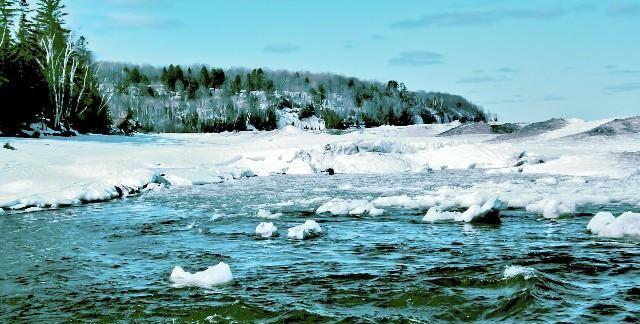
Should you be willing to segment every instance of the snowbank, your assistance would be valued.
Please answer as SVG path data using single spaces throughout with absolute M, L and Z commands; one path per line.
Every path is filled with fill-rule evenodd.
M 313 220 L 307 220 L 305 223 L 288 229 L 288 233 L 287 237 L 291 239 L 296 239 L 301 240 L 316 237 L 322 234 L 323 231 L 319 224 Z
M 610 212 L 599 212 L 591 219 L 586 228 L 592 233 L 601 237 L 616 238 L 621 238 L 625 236 L 631 236 L 636 238 L 640 238 L 640 213 L 626 212 L 616 218 Z
M 256 228 L 256 234 L 263 238 L 268 238 L 273 236 L 277 236 L 277 232 L 278 228 L 272 223 L 270 222 L 261 222 Z
M 170 279 L 173 283 L 173 287 L 178 288 L 190 286 L 194 286 L 204 288 L 210 288 L 211 286 L 220 284 L 227 283 L 233 280 L 233 276 L 229 266 L 225 262 L 221 262 L 215 266 L 211 266 L 205 270 L 200 272 L 192 273 L 185 271 L 180 267 L 176 265 L 171 274 Z
M 303 131 L 294 126 L 268 132 L 250 132 L 211 134 L 163 134 L 127 136 L 107 136 L 95 135 L 60 138 L 47 137 L 40 139 L 7 138 L 17 150 L 3 150 L 0 156 L 0 206 L 5 210 L 25 210 L 32 207 L 44 208 L 107 200 L 137 193 L 156 183 L 173 186 L 219 182 L 228 179 L 279 174 L 314 174 L 331 168 L 338 174 L 385 174 L 401 172 L 419 172 L 431 169 L 463 169 L 474 168 L 500 173 L 518 172 L 553 175 L 558 178 L 565 176 L 605 177 L 590 192 L 577 194 L 595 199 L 595 191 L 607 199 L 622 198 L 632 200 L 631 195 L 622 193 L 620 187 L 613 187 L 609 194 L 601 188 L 614 178 L 626 181 L 621 187 L 632 188 L 640 174 L 640 166 L 636 152 L 640 151 L 640 137 L 635 132 L 635 119 L 618 121 L 606 126 L 615 128 L 616 136 L 588 136 L 576 137 L 572 135 L 610 121 L 583 122 L 569 119 L 528 125 L 501 141 L 493 134 L 478 134 L 441 137 L 436 135 L 459 125 L 455 123 L 443 125 L 415 125 L 403 127 L 388 126 L 342 132 L 338 135 L 320 131 Z M 542 190 L 519 185 L 525 194 L 499 194 L 510 206 L 518 199 L 526 205 L 554 197 L 550 183 L 536 183 Z M 435 205 L 433 194 L 423 197 L 383 197 L 371 203 L 376 207 L 428 208 Z M 548 216 L 571 212 L 571 206 L 563 203 L 566 197 L 559 197 L 560 204 L 549 206 Z M 558 186 L 565 186 L 566 182 L 559 181 Z M 583 203 L 576 198 L 575 205 Z M 489 198 L 482 192 L 484 200 Z

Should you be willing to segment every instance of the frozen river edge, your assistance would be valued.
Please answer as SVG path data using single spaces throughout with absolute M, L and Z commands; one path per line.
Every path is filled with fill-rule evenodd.
M 522 138 L 511 139 L 489 134 L 437 136 L 460 125 L 456 123 L 440 125 L 418 125 L 402 127 L 384 127 L 336 133 L 303 131 L 292 127 L 270 132 L 251 132 L 212 134 L 173 134 L 137 135 L 132 137 L 91 135 L 72 138 L 8 139 L 17 150 L 5 150 L 0 156 L 0 206 L 4 212 L 27 212 L 115 199 L 162 187 L 183 186 L 218 182 L 252 176 L 319 174 L 330 169 L 339 174 L 392 174 L 429 172 L 433 170 L 479 169 L 487 173 L 523 173 L 540 175 L 534 183 L 479 183 L 470 188 L 457 188 L 455 184 L 417 195 L 398 198 L 395 203 L 410 208 L 466 208 L 483 203 L 496 195 L 510 208 L 520 208 L 539 213 L 548 219 L 572 214 L 579 205 L 617 202 L 640 207 L 638 171 L 639 167 L 640 137 L 636 134 L 609 136 L 586 136 L 587 132 L 611 121 L 605 120 L 590 122 L 572 119 L 562 128 L 542 132 Z M 385 208 L 384 200 L 393 201 L 394 197 L 379 197 L 371 206 Z

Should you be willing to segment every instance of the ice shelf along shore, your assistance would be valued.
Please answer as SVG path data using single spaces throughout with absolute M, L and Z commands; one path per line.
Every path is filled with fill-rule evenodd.
M 578 206 L 590 203 L 622 202 L 640 207 L 640 134 L 618 127 L 612 119 L 588 122 L 576 119 L 569 119 L 552 128 L 544 129 L 544 123 L 530 127 L 533 131 L 510 134 L 466 134 L 459 123 L 397 127 L 386 126 L 345 131 L 339 134 L 323 131 L 305 131 L 289 126 L 271 132 L 249 132 L 210 134 L 139 134 L 131 137 L 87 135 L 69 138 L 49 137 L 38 139 L 4 138 L 15 150 L 0 150 L 0 206 L 4 212 L 27 211 L 107 200 L 158 188 L 212 183 L 253 176 L 317 174 L 324 177 L 329 169 L 337 174 L 385 174 L 439 170 L 474 169 L 488 173 L 521 173 L 538 175 L 534 183 L 520 180 L 479 183 L 469 188 L 444 186 L 417 194 L 393 197 L 375 197 L 369 201 L 344 201 L 327 199 L 317 213 L 324 213 L 378 216 L 383 214 L 386 207 L 425 208 L 437 207 L 426 218 L 438 219 L 456 217 L 446 213 L 448 209 L 481 206 L 496 195 L 508 207 L 523 208 L 547 218 L 557 218 L 572 214 Z M 279 215 L 264 210 L 257 214 L 263 218 L 275 218 Z

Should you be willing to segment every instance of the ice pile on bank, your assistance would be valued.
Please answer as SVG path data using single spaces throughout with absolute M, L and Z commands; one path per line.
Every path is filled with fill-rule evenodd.
M 461 222 L 474 223 L 492 223 L 490 224 L 500 223 L 500 210 L 505 206 L 498 197 L 493 197 L 485 202 L 484 204 L 480 205 L 475 204 L 470 206 L 465 212 L 446 211 L 442 211 L 440 206 L 431 207 L 423 218 L 423 222 L 431 222 L 447 220 L 453 220 Z
M 220 262 L 218 265 L 209 267 L 204 271 L 193 273 L 188 272 L 177 266 L 174 268 L 169 279 L 173 282 L 173 287 L 178 288 L 190 286 L 194 286 L 204 288 L 210 288 L 211 286 L 229 282 L 233 280 L 233 276 L 229 266 L 225 262 Z
M 640 238 L 640 213 L 626 212 L 616 218 L 610 212 L 599 212 L 591 219 L 587 226 L 587 228 L 590 232 L 599 236 L 599 237 L 618 238 L 625 236 L 630 236 Z
M 287 237 L 291 239 L 297 239 L 301 240 L 316 237 L 322 234 L 323 231 L 319 224 L 313 220 L 307 220 L 305 223 L 288 229 L 288 233 Z
M 263 238 L 268 238 L 273 236 L 277 236 L 277 232 L 278 228 L 272 223 L 270 222 L 261 222 L 256 228 L 256 234 Z

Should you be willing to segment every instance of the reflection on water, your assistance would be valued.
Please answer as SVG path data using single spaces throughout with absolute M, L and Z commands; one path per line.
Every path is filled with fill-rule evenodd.
M 611 321 L 634 320 L 640 316 L 640 249 L 636 240 L 597 239 L 585 231 L 588 215 L 551 221 L 521 210 L 505 211 L 501 226 L 476 226 L 451 222 L 425 224 L 420 221 L 426 210 L 387 209 L 382 217 L 314 215 L 315 208 L 330 198 L 374 198 L 382 195 L 415 194 L 443 184 L 469 185 L 486 177 L 480 171 L 442 172 L 424 174 L 377 176 L 284 176 L 246 179 L 219 184 L 159 191 L 132 198 L 74 208 L 0 217 L 3 245 L 0 254 L 0 321 L 136 321 L 271 321 L 298 320 L 401 321 L 411 319 L 420 321 L 469 320 L 522 320 Z M 174 265 L 194 273 L 222 261 L 230 265 L 235 278 L 232 283 L 212 288 L 172 288 L 168 278 Z M 256 225 L 263 220 L 254 216 L 259 207 L 284 213 L 274 221 L 283 235 L 271 240 L 258 240 L 254 235 Z M 327 231 L 323 237 L 304 241 L 286 240 L 286 229 L 312 217 Z M 505 268 L 511 264 L 536 269 L 527 280 L 524 275 L 504 276 Z M 596 206 L 579 210 L 586 215 L 604 208 L 618 214 L 629 206 Z M 506 176 L 490 176 L 494 181 Z

